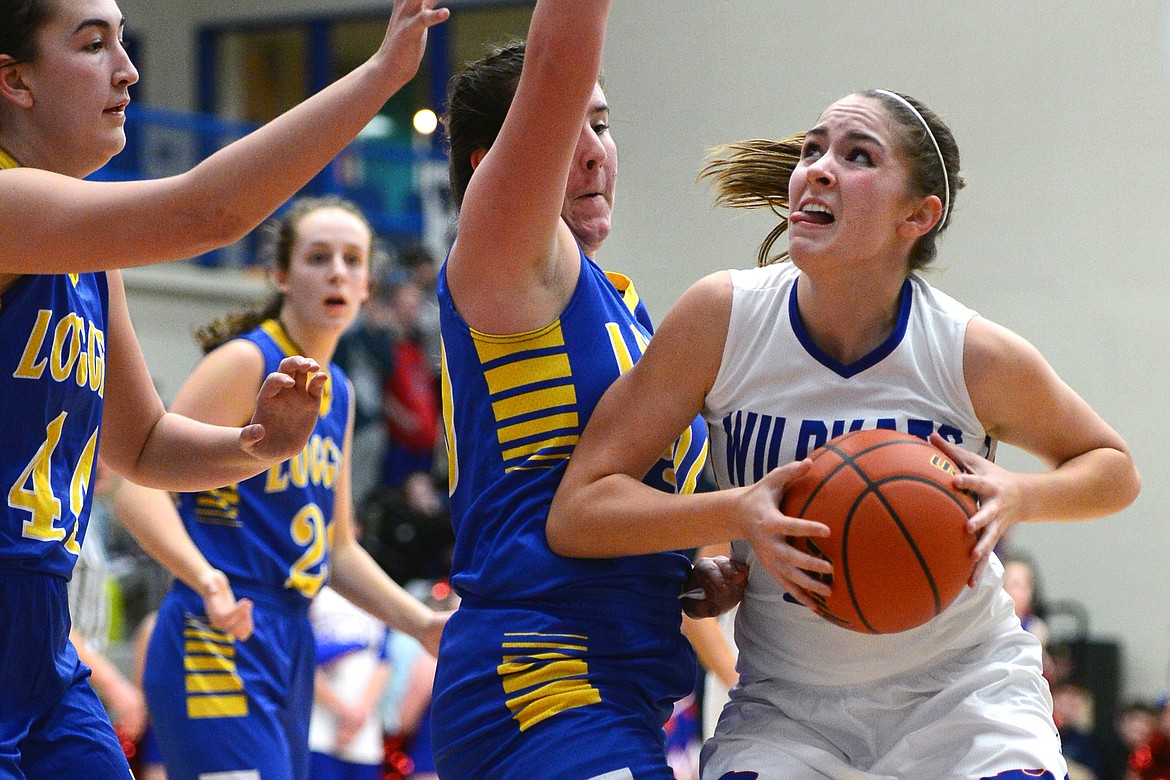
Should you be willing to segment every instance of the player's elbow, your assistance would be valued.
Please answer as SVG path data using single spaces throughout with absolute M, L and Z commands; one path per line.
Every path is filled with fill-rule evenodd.
M 588 552 L 582 543 L 582 537 L 577 531 L 576 524 L 572 521 L 573 513 L 570 504 L 570 500 L 563 498 L 559 492 L 551 505 L 546 524 L 546 541 L 551 551 L 558 555 L 565 557 L 584 557 Z
M 1142 487 L 1142 481 L 1140 473 L 1131 459 L 1127 471 L 1120 487 L 1122 508 L 1130 506 L 1137 499 Z

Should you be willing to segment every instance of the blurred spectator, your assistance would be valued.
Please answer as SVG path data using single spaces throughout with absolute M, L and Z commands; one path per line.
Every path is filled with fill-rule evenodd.
M 1053 688 L 1053 718 L 1060 734 L 1062 751 L 1068 764 L 1069 780 L 1099 780 L 1103 769 L 1102 751 L 1094 736 L 1095 727 L 1093 698 L 1091 693 L 1083 687 L 1072 683 L 1062 683 Z
M 381 482 L 382 464 L 385 456 L 386 432 L 383 414 L 383 395 L 387 380 L 393 371 L 397 336 L 387 288 L 382 279 L 374 277 L 371 281 L 371 291 L 354 324 L 343 333 L 334 354 L 334 360 L 348 374 L 354 389 L 355 408 L 351 463 L 351 492 L 356 505 L 365 501 Z
M 422 294 L 415 326 L 433 376 L 437 378 L 441 370 L 441 341 L 436 283 L 440 267 L 431 252 L 421 243 L 414 243 L 402 247 L 399 252 L 399 264 L 412 278 L 419 287 Z
M 130 757 L 131 767 L 136 780 L 167 780 L 165 765 L 147 711 L 147 720 L 146 727 L 135 748 L 134 755 Z M 147 647 L 156 622 L 157 612 L 152 611 L 142 618 L 133 636 L 133 677 L 135 684 L 141 688 Z
M 454 541 L 454 536 L 449 513 L 444 502 L 436 514 L 418 510 L 418 499 L 412 500 L 406 491 L 410 484 L 409 480 L 407 485 L 396 488 L 381 488 L 374 492 L 359 509 L 359 522 L 365 530 L 361 543 L 383 570 L 399 583 L 407 583 L 419 579 L 431 580 L 444 579 L 449 575 Z
M 387 753 L 386 780 L 438 780 L 430 745 L 430 726 L 431 694 L 437 662 L 412 639 L 398 632 L 393 632 L 391 643 L 391 662 L 396 670 L 382 703 L 382 720 L 386 735 Z M 455 610 L 460 599 L 444 578 L 434 582 L 416 580 L 408 589 L 433 609 L 440 611 Z
M 676 780 L 699 780 L 699 753 L 702 746 L 701 725 L 701 714 L 696 692 L 692 692 L 682 699 L 675 702 L 672 714 L 665 725 L 667 761 L 673 771 Z
M 142 734 L 146 724 L 146 706 L 142 689 L 128 679 L 107 655 L 111 628 L 111 581 L 104 535 L 113 522 L 111 496 L 120 478 L 97 459 L 95 466 L 94 498 L 88 527 L 72 577 L 68 584 L 68 599 L 71 623 L 70 638 L 82 663 L 91 669 L 90 684 L 106 706 L 112 723 L 128 754 Z
M 1037 638 L 1041 644 L 1045 677 L 1052 681 L 1053 660 L 1049 653 L 1049 630 L 1044 618 L 1044 604 L 1041 598 L 1036 566 L 1029 558 L 1019 553 L 1003 558 L 1004 574 L 1004 589 L 1011 597 L 1015 606 L 1015 611 L 1021 622 L 1022 627 Z
M 1133 751 L 1129 758 L 1127 780 L 1170 780 L 1170 707 L 1164 704 L 1160 710 L 1155 725 L 1148 738 Z
M 312 752 L 312 777 L 322 780 L 380 780 L 385 759 L 379 706 L 390 674 L 388 647 L 389 630 L 384 624 L 326 586 L 315 597 L 308 609 L 317 651 L 317 665 L 314 698 L 309 730 L 309 745 Z
M 1133 701 L 1122 708 L 1115 719 L 1114 728 L 1115 743 L 1107 777 L 1119 780 L 1126 776 L 1127 764 L 1131 755 L 1150 740 L 1158 725 L 1158 709 L 1147 702 Z
M 419 315 L 422 307 L 423 291 L 415 279 L 404 272 L 395 272 L 386 282 L 389 316 L 395 331 L 393 368 L 384 385 L 383 408 L 387 438 L 382 484 L 387 487 L 403 486 L 414 477 L 412 503 L 420 511 L 435 513 L 441 510 L 441 501 L 434 489 L 431 477 L 440 429 L 440 402 L 434 374 L 426 356 L 419 327 Z

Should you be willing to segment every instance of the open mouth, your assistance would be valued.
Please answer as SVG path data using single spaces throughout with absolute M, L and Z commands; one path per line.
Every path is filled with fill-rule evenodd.
M 827 225 L 835 222 L 835 217 L 828 208 L 820 204 L 809 203 L 805 205 L 801 210 L 791 213 L 790 222 L 813 224 L 818 225 Z

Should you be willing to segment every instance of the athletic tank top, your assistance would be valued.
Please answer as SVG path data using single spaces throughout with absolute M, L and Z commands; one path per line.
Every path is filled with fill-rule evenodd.
M 445 265 L 437 283 L 443 339 L 442 359 L 443 418 L 447 442 L 452 518 L 456 535 L 451 581 L 462 597 L 485 601 L 626 599 L 673 599 L 689 568 L 688 558 L 679 552 L 596 560 L 562 558 L 549 550 L 545 534 L 547 512 L 575 445 L 601 395 L 617 377 L 640 357 L 653 331 L 648 315 L 629 278 L 615 274 L 608 276 L 582 252 L 579 283 L 559 319 L 542 329 L 511 335 L 490 335 L 470 329 L 455 309 L 446 282 Z M 644 479 L 661 490 L 692 492 L 706 457 L 706 429 L 698 416 Z
M 818 349 L 803 327 L 797 309 L 799 270 L 789 262 L 745 271 L 731 271 L 733 304 L 722 364 L 703 411 L 711 432 L 712 465 L 720 488 L 753 484 L 772 468 L 803 458 L 828 439 L 852 429 L 889 428 L 926 438 L 936 430 L 944 439 L 985 457 L 994 457 L 995 444 L 978 421 L 967 391 L 963 371 L 963 348 L 967 323 L 977 314 L 912 274 L 903 285 L 898 321 L 888 340 L 857 362 L 844 366 Z M 994 560 L 976 589 L 967 588 L 947 610 L 921 627 L 897 634 L 869 635 L 838 627 L 795 602 L 759 564 L 746 541 L 733 542 L 733 555 L 750 563 L 749 587 L 737 615 L 736 630 L 740 673 L 745 681 L 774 678 L 819 685 L 862 684 L 906 672 L 954 650 L 977 644 L 993 626 L 1002 628 L 1014 620 L 1011 601 L 1002 590 L 1002 567 Z
M 78 558 L 91 511 L 94 470 L 104 400 L 106 331 L 109 301 L 106 273 L 22 275 L 0 297 L 0 395 L 5 409 L 0 418 L 0 437 L 5 453 L 0 465 L 0 488 L 4 497 L 0 526 L 0 565 L 53 574 L 69 579 Z M 0 150 L 0 169 L 19 167 L 12 158 Z
M 275 595 L 291 606 L 303 609 L 327 580 L 336 484 L 344 462 L 342 456 L 350 408 L 350 385 L 339 366 L 331 363 L 318 421 L 305 448 L 298 455 L 242 482 L 212 490 L 180 494 L 179 510 L 191 538 L 213 566 L 221 569 L 236 588 L 238 584 L 249 596 L 261 592 Z M 257 345 L 263 354 L 265 375 L 276 370 L 284 357 L 302 353 L 274 319 L 239 337 Z

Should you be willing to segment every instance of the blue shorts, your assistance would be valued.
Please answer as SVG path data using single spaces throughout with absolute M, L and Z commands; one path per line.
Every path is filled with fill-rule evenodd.
M 0 570 L 0 626 L 4 626 L 5 638 L 0 645 L 0 778 L 83 780 L 106 778 L 132 780 L 128 763 L 102 704 L 88 683 L 90 670 L 81 663 L 68 637 L 70 627 L 65 580 L 55 575 L 4 568 Z
M 348 762 L 323 753 L 311 752 L 311 777 L 315 780 L 381 780 L 383 773 L 382 765 L 359 764 Z
M 435 682 L 431 723 L 435 762 L 440 778 L 455 780 L 530 780 L 537 777 L 578 780 L 604 777 L 627 780 L 674 780 L 674 773 L 666 762 L 663 727 L 676 701 L 692 691 L 696 677 L 695 655 L 679 629 L 681 615 L 676 603 L 654 615 L 642 605 L 607 604 L 588 607 L 559 605 L 548 610 L 480 605 L 466 598 L 444 629 Z
M 252 772 L 266 780 L 309 780 L 308 727 L 312 703 L 316 648 L 305 609 L 297 609 L 274 597 L 235 588 L 236 594 L 254 599 L 254 634 L 244 643 L 208 627 L 201 597 L 177 581 L 162 603 L 148 649 L 143 684 L 156 735 L 169 780 L 196 780 L 203 773 L 237 772 L 242 779 Z

